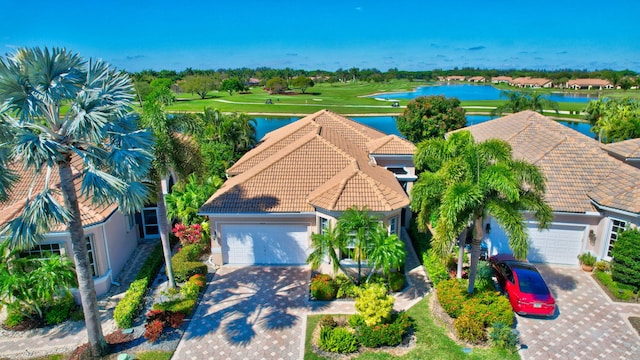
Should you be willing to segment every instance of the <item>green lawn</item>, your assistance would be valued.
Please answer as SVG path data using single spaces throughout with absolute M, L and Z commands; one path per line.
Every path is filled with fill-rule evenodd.
M 391 102 L 378 100 L 366 96 L 377 93 L 410 91 L 419 86 L 428 85 L 426 82 L 410 82 L 406 80 L 393 80 L 387 83 L 369 83 L 365 82 L 328 84 L 322 83 L 308 89 L 306 94 L 297 93 L 293 95 L 271 95 L 260 87 L 255 87 L 245 94 L 235 93 L 231 96 L 226 92 L 215 91 L 209 93 L 207 98 L 203 100 L 196 95 L 185 93 L 177 93 L 177 101 L 166 110 L 174 112 L 186 111 L 191 112 L 201 112 L 206 107 L 214 108 L 224 112 L 239 112 L 257 114 L 287 115 L 291 114 L 300 115 L 313 113 L 321 109 L 328 109 L 337 113 L 349 115 L 384 114 L 392 115 L 401 113 L 402 108 L 395 108 L 391 106 Z M 471 101 L 461 101 L 461 105 L 471 114 L 489 114 L 491 110 L 504 102 L 503 100 L 475 100 Z M 561 110 L 576 112 L 583 110 L 586 104 L 582 103 L 562 102 L 558 104 Z M 623 92 L 628 96 L 640 97 L 640 91 Z M 602 94 L 616 96 L 621 92 L 612 90 Z M 561 114 L 562 117 L 580 118 L 580 115 L 571 115 Z M 405 106 L 410 100 L 400 100 L 400 105 Z M 270 98 L 273 104 L 264 104 Z M 544 92 L 549 92 L 553 89 L 543 89 Z
M 435 324 L 429 308 L 429 297 L 427 297 L 408 310 L 408 314 L 415 320 L 417 341 L 415 348 L 405 355 L 400 357 L 395 357 L 385 353 L 380 353 L 368 352 L 361 355 L 356 358 L 361 360 L 376 359 L 388 359 L 392 358 L 399 359 L 468 359 L 483 360 L 498 359 L 515 360 L 520 358 L 518 353 L 512 354 L 507 351 L 487 348 L 473 348 L 469 354 L 466 354 L 461 346 L 448 337 L 444 329 L 440 326 Z M 322 315 L 308 316 L 307 323 L 305 346 L 305 360 L 319 360 L 324 358 L 320 357 L 311 351 L 311 335 Z

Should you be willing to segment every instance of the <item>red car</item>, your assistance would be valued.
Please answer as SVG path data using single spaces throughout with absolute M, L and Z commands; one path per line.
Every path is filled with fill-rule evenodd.
M 498 282 L 508 297 L 514 311 L 519 315 L 552 316 L 555 314 L 556 306 L 555 301 L 548 288 L 544 280 L 536 268 L 531 264 L 526 262 L 518 261 L 511 255 L 505 254 L 501 254 L 490 257 L 489 261 L 494 270 Z

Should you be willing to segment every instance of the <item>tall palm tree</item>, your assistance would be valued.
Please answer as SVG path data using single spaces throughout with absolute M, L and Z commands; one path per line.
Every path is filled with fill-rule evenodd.
M 358 271 L 357 284 L 360 284 L 362 275 L 362 261 L 367 258 L 366 250 L 372 236 L 379 223 L 379 219 L 371 214 L 367 208 L 360 209 L 353 207 L 346 210 L 341 216 L 337 223 L 338 235 L 342 238 L 342 242 L 348 245 L 347 247 L 353 249 L 352 255 L 357 264 Z
M 347 251 L 347 245 L 343 237 L 339 236 L 337 227 L 328 226 L 322 233 L 315 233 L 311 235 L 312 241 L 311 247 L 313 250 L 308 256 L 307 261 L 315 271 L 328 257 L 332 265 L 334 274 L 340 269 L 344 274 L 348 274 L 347 269 L 342 266 L 337 251 L 339 251 L 343 253 Z M 347 278 L 352 282 L 354 281 L 348 276 Z
M 419 144 L 415 157 L 416 168 L 423 170 L 412 190 L 412 208 L 418 213 L 417 218 L 418 223 L 423 229 L 429 221 L 434 227 L 433 248 L 443 257 L 449 254 L 457 236 L 471 223 L 474 230 L 473 235 L 468 293 L 473 293 L 477 266 L 479 258 L 485 216 L 489 215 L 495 219 L 505 231 L 509 239 L 509 245 L 517 258 L 525 259 L 528 251 L 528 239 L 522 211 L 531 211 L 540 228 L 547 227 L 552 218 L 552 210 L 544 201 L 545 177 L 537 167 L 524 161 L 513 159 L 510 144 L 498 139 L 490 139 L 477 144 L 469 131 L 461 131 L 451 134 L 448 139 L 430 139 Z
M 492 111 L 492 114 L 514 113 L 528 109 L 528 105 L 529 101 L 525 93 L 517 91 L 500 91 L 500 97 L 506 97 L 506 102 Z
M 75 181 L 80 182 L 80 194 L 99 204 L 117 203 L 121 211 L 128 213 L 141 209 L 147 199 L 148 189 L 141 181 L 147 176 L 153 156 L 146 150 L 154 144 L 149 133 L 138 129 L 137 118 L 130 112 L 134 95 L 130 79 L 126 73 L 117 71 L 101 60 L 84 60 L 80 56 L 65 49 L 18 49 L 14 54 L 0 59 L 0 100 L 3 122 L 13 133 L 9 144 L 12 163 L 32 172 L 35 179 L 44 179 L 43 188 L 32 187 L 32 195 L 24 201 L 24 211 L 2 230 L 7 237 L 11 247 L 26 249 L 38 243 L 53 225 L 66 223 L 71 239 L 71 244 L 90 347 L 91 354 L 104 354 L 107 349 L 101 326 L 92 274 L 88 258 Z M 71 160 L 81 162 L 80 172 L 73 172 Z M 52 183 L 52 171 L 58 171 L 59 184 Z M 61 191 L 65 205 L 59 203 L 56 196 Z M 0 182 L 3 189 L 7 189 L 7 184 Z M 62 111 L 63 106 L 69 110 Z
M 373 232 L 368 243 L 366 252 L 370 268 L 370 272 L 366 281 L 370 279 L 377 269 L 381 269 L 384 275 L 389 275 L 392 269 L 399 269 L 405 261 L 406 257 L 406 251 L 404 247 L 404 243 L 398 238 L 397 234 L 389 234 L 386 228 L 380 222 Z
M 558 115 L 559 109 L 557 102 L 551 100 L 545 97 L 545 94 L 540 92 L 536 92 L 534 93 L 529 93 L 526 95 L 528 98 L 528 109 L 542 114 L 545 109 L 550 109 L 554 110 Z
M 161 185 L 161 180 L 168 177 L 173 170 L 181 177 L 185 177 L 198 170 L 200 162 L 199 151 L 192 141 L 180 134 L 194 132 L 196 124 L 195 118 L 187 115 L 180 115 L 168 116 L 164 110 L 164 97 L 157 98 L 150 96 L 146 100 L 143 106 L 141 121 L 142 126 L 149 129 L 155 138 L 155 144 L 152 149 L 155 157 L 151 177 L 155 184 L 157 206 L 158 210 L 158 224 L 165 261 L 165 267 L 168 280 L 168 288 L 176 288 L 171 259 L 171 248 L 169 240 L 169 221 L 167 214 L 164 192 Z

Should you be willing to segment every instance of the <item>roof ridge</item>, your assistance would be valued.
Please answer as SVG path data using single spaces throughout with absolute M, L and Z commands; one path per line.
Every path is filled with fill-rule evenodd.
M 367 139 L 367 143 L 368 141 L 375 140 L 369 136 L 364 132 L 357 128 L 358 127 L 353 126 L 353 122 L 358 123 L 354 121 L 356 120 L 352 120 L 337 114 L 326 109 L 326 113 L 335 120 L 338 120 L 343 124 Z M 367 126 L 363 124 L 359 125 L 365 126 Z M 344 120 L 348 120 L 349 121 L 344 121 Z
M 380 187 L 384 186 L 385 188 L 387 187 L 383 184 L 374 180 L 372 177 L 367 174 L 363 172 L 362 173 L 364 176 L 366 181 L 370 183 L 372 188 L 377 195 L 380 201 L 383 202 L 387 209 L 391 208 L 391 205 L 388 200 L 384 195 L 381 190 Z
M 337 186 L 339 190 L 334 193 L 333 199 L 331 199 L 331 209 L 335 209 L 336 205 L 340 198 L 348 182 L 356 175 L 361 171 L 357 167 L 349 175 L 344 177 Z

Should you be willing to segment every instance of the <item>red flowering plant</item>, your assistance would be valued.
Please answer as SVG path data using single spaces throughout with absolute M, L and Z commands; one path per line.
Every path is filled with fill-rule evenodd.
M 177 223 L 172 230 L 174 234 L 179 240 L 182 246 L 185 246 L 191 244 L 196 244 L 202 241 L 202 232 L 203 230 L 201 224 L 195 224 L 187 226 L 181 223 Z

